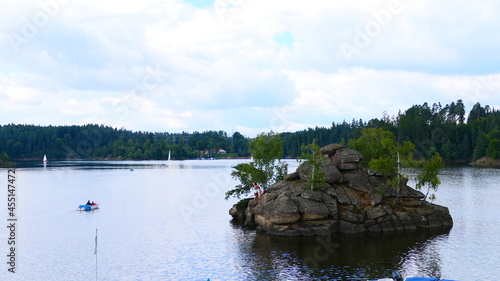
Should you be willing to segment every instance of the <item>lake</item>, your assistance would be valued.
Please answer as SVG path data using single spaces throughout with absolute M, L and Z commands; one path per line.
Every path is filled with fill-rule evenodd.
M 237 199 L 224 200 L 224 193 L 238 183 L 230 177 L 231 167 L 245 160 L 190 160 L 186 161 L 73 161 L 49 162 L 45 168 L 38 163 L 24 163 L 25 168 L 16 168 L 16 255 L 16 273 L 8 272 L 9 237 L 7 199 L 7 169 L 0 169 L 0 213 L 4 225 L 0 233 L 0 254 L 3 258 L 0 268 L 0 280 L 268 280 L 341 280 L 389 277 L 392 269 L 399 270 L 403 276 L 431 276 L 459 280 L 496 280 L 500 267 L 500 170 L 468 167 L 450 167 L 443 169 L 440 178 L 442 183 L 437 193 L 435 203 L 449 207 L 455 226 L 449 231 L 430 231 L 407 232 L 372 235 L 336 235 L 329 237 L 274 237 L 251 230 L 246 230 L 232 223 L 228 211 Z M 88 200 L 100 202 L 100 209 L 89 212 L 80 212 L 75 209 Z M 298 166 L 294 160 L 288 160 L 291 173 Z

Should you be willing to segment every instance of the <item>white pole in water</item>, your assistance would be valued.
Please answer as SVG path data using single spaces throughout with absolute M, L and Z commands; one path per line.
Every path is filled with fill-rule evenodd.
M 97 217 L 96 219 L 96 231 L 95 242 L 95 246 L 94 255 L 96 256 L 95 261 L 96 261 L 95 266 L 95 277 L 96 281 L 98 280 L 98 264 L 97 259 L 98 261 L 97 256 L 97 240 L 98 232 L 97 221 Z

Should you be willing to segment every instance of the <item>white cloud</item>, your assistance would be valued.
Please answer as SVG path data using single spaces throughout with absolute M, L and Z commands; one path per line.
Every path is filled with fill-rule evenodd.
M 317 125 L 328 126 L 334 121 L 379 118 L 385 110 L 392 115 L 415 104 L 439 102 L 449 103 L 460 98 L 470 107 L 478 101 L 483 104 L 498 105 L 500 48 L 499 27 L 500 3 L 490 0 L 456 4 L 452 1 L 367 0 L 345 1 L 235 1 L 233 6 L 198 9 L 179 0 L 121 1 L 49 0 L 60 5 L 50 10 L 46 9 L 47 2 L 23 2 L 19 5 L 0 0 L 3 8 L 0 12 L 0 95 L 8 99 L 1 105 L 0 122 L 57 124 L 91 122 L 139 130 L 166 131 L 241 130 L 250 134 L 267 130 L 294 131 Z M 283 47 L 274 39 L 281 34 L 289 34 L 294 40 L 290 46 Z M 343 43 L 352 45 L 358 49 L 348 61 L 341 47 Z M 11 43 L 13 33 L 25 39 L 15 50 Z M 41 25 L 32 18 L 45 12 L 49 19 Z M 369 39 L 361 46 L 356 44 L 356 36 L 364 36 Z M 30 23 L 35 26 L 28 39 L 23 33 Z
M 500 96 L 496 93 L 500 92 L 500 75 L 490 76 L 478 76 L 472 80 L 467 76 L 458 76 L 440 75 L 403 71 L 379 71 L 361 68 L 353 68 L 351 69 L 341 69 L 338 73 L 330 74 L 320 73 L 316 71 L 308 72 L 288 72 L 289 76 L 295 81 L 299 95 L 289 107 L 295 112 L 300 112 L 300 120 L 316 120 L 317 124 L 328 125 L 328 120 L 334 120 L 339 123 L 344 119 L 348 120 L 361 118 L 365 121 L 374 118 L 380 118 L 385 110 L 390 115 L 395 115 L 398 111 L 407 109 L 413 105 L 427 102 L 431 104 L 440 102 L 444 105 L 460 99 L 471 109 L 473 104 L 477 102 L 484 104 L 499 104 Z

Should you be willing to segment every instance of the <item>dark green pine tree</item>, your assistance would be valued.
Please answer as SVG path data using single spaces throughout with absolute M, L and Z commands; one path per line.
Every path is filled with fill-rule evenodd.
M 481 133 L 477 138 L 475 147 L 473 151 L 473 160 L 476 160 L 481 158 L 485 156 L 486 154 L 486 150 L 488 146 L 488 138 L 486 134 L 485 133 Z

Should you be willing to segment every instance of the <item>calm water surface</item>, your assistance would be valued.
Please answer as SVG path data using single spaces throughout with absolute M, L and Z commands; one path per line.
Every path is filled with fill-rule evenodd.
M 389 277 L 392 269 L 400 270 L 404 276 L 434 276 L 458 280 L 496 280 L 500 267 L 500 183 L 500 170 L 463 167 L 445 168 L 441 175 L 442 184 L 436 194 L 436 203 L 449 207 L 455 223 L 453 228 L 446 232 L 432 232 L 398 233 L 379 235 L 341 235 L 329 237 L 284 238 L 271 236 L 247 230 L 231 223 L 228 211 L 236 199 L 224 200 L 224 193 L 237 183 L 230 176 L 231 167 L 244 160 L 229 160 L 191 161 L 52 162 L 45 166 L 17 168 L 18 227 L 16 231 L 17 245 L 17 274 L 7 272 L 7 230 L 4 226 L 0 232 L 0 255 L 4 257 L 0 267 L 0 280 L 208 280 L 328 280 L 346 280 L 356 278 L 376 278 Z M 7 170 L 2 169 L 0 179 L 0 217 L 7 226 Z M 101 209 L 90 212 L 76 212 L 76 207 L 90 199 L 100 203 Z M 297 163 L 291 160 L 289 172 L 295 170 Z M 96 256 L 95 247 L 96 228 L 98 235 Z

